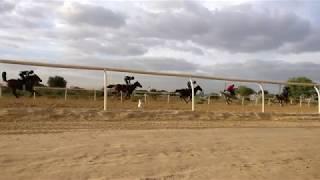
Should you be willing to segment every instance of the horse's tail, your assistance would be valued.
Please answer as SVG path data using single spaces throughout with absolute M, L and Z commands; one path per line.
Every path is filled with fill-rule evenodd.
M 3 81 L 7 82 L 6 72 L 2 72 L 2 77 Z
M 112 88 L 116 85 L 108 85 L 107 88 Z

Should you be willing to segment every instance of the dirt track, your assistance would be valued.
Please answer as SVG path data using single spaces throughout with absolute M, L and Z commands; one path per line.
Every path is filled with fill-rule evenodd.
M 61 132 L 84 129 L 101 129 L 109 130 L 116 129 L 141 130 L 152 129 L 195 129 L 229 127 L 320 127 L 320 116 L 317 114 L 299 114 L 277 113 L 225 113 L 203 112 L 177 111 L 136 111 L 106 112 L 94 109 L 82 109 L 78 108 L 74 109 L 66 108 L 8 108 L 0 110 L 0 133 L 4 134 L 13 133 L 38 133 Z
M 294 180 L 315 180 L 320 179 L 319 167 L 320 167 L 319 143 L 320 129 L 284 128 L 219 128 L 221 129 L 183 130 L 133 130 L 77 131 L 61 133 L 40 134 L 0 135 L 0 167 L 1 179 L 17 179 L 73 179 L 77 180 L 88 179 L 94 180 L 115 179 L 142 180 L 187 179 L 250 180 L 270 179 L 275 180 L 289 179 Z
M 142 111 L 125 110 L 105 112 L 96 107 L 90 109 L 81 107 L 71 108 L 72 104 L 41 107 L 34 105 L 17 102 L 9 108 L 1 107 L 0 112 L 0 169 L 1 179 L 11 180 L 20 179 L 81 179 L 129 179 L 153 180 L 176 179 L 192 179 L 251 180 L 267 179 L 280 180 L 284 179 L 301 180 L 319 180 L 320 156 L 320 115 L 312 113 L 304 114 L 283 113 L 231 112 L 216 112 L 200 110 L 196 112 L 171 110 L 160 111 L 149 109 Z

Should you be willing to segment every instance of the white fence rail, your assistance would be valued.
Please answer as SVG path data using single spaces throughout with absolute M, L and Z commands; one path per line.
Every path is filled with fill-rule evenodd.
M 46 63 L 34 62 L 22 60 L 16 60 L 0 59 L 0 63 L 9 64 L 22 65 L 37 66 L 53 68 L 60 68 L 77 69 L 84 70 L 103 71 L 104 75 L 104 110 L 107 110 L 107 71 L 114 72 L 122 72 L 139 74 L 150 75 L 161 76 L 180 77 L 187 78 L 190 80 L 195 79 L 218 80 L 237 82 L 252 83 L 257 84 L 261 90 L 262 94 L 262 103 L 261 112 L 265 112 L 264 94 L 264 90 L 262 84 L 275 84 L 286 85 L 309 86 L 313 86 L 318 94 L 318 112 L 320 115 L 320 102 L 319 84 L 313 83 L 297 83 L 277 81 L 261 80 L 253 80 L 233 78 L 228 78 L 212 76 L 206 76 L 190 74 L 185 74 L 167 73 L 147 71 L 134 70 L 126 69 L 115 68 L 105 67 L 87 66 L 73 65 L 60 64 Z M 193 112 L 195 109 L 195 105 L 194 94 L 192 91 L 192 106 L 191 108 Z M 193 85 L 193 83 L 190 84 Z

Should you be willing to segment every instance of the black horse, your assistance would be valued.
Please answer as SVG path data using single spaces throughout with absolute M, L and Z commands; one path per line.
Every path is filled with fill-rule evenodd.
M 284 103 L 287 104 L 289 103 L 289 94 L 290 90 L 288 86 L 287 86 L 283 88 L 283 90 L 281 94 L 275 95 L 275 99 L 277 100 L 281 107 L 282 106 L 283 106 Z
M 283 106 L 284 103 L 287 104 L 289 103 L 289 97 L 282 94 L 277 95 L 279 94 L 275 95 L 275 99 L 277 100 L 281 107 L 282 106 Z
M 175 92 L 180 94 L 180 98 L 184 100 L 187 103 L 192 100 L 192 89 L 184 88 L 186 89 L 177 89 Z M 194 90 L 194 95 L 196 95 L 198 91 L 204 92 L 203 91 L 202 89 L 199 85 L 195 87 Z
M 32 96 L 34 92 L 35 93 L 38 95 L 41 95 L 36 91 L 35 91 L 33 87 L 41 82 L 42 82 L 41 78 L 37 75 L 36 74 L 29 76 L 24 80 L 26 81 L 19 79 L 11 79 L 7 80 L 6 73 L 7 72 L 3 72 L 2 75 L 3 81 L 7 82 L 7 86 L 12 90 L 12 92 L 15 96 L 17 98 L 19 97 L 17 93 L 17 90 L 25 90 L 30 92 L 32 94 L 29 96 Z
M 109 88 L 114 88 L 118 95 L 120 95 L 121 92 L 125 94 L 126 94 L 125 98 L 130 98 L 134 90 L 139 87 L 140 88 L 142 88 L 142 86 L 137 80 L 135 83 L 127 85 L 125 84 L 120 84 L 110 85 L 106 87 Z

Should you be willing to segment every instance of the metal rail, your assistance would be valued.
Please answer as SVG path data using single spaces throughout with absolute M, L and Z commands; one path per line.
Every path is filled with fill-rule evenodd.
M 200 75 L 188 74 L 180 73 L 182 74 L 172 73 L 156 72 L 150 71 L 132 70 L 128 69 L 114 68 L 104 67 L 90 66 L 72 65 L 64 64 L 44 63 L 27 61 L 15 60 L 0 59 L 0 63 L 9 64 L 23 65 L 36 66 L 47 67 L 56 68 L 60 68 L 77 69 L 84 70 L 103 71 L 122 72 L 140 74 L 148 75 L 163 76 L 170 76 L 188 78 L 193 78 L 212 80 L 220 80 L 238 82 L 254 83 L 267 84 L 285 84 L 289 85 L 308 86 L 319 86 L 320 84 L 314 83 L 301 83 L 287 82 L 279 81 L 259 80 L 247 79 L 229 78 L 213 76 L 206 76 Z

